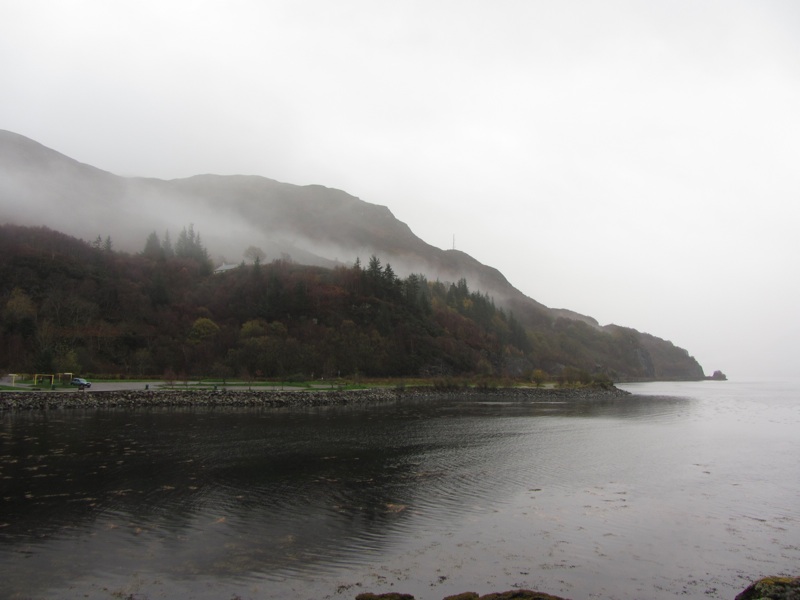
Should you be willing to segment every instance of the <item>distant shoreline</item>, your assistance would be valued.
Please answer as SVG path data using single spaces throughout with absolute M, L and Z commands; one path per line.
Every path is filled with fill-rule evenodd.
M 373 388 L 361 390 L 302 390 L 298 391 L 225 389 L 217 390 L 163 390 L 78 391 L 70 392 L 46 391 L 27 391 L 0 393 L 0 411 L 16 411 L 109 408 L 186 407 L 236 407 L 303 408 L 330 406 L 365 405 L 401 401 L 405 399 L 428 399 L 478 396 L 522 400 L 553 399 L 572 401 L 628 397 L 629 392 L 613 387 L 607 389 L 593 388 L 546 388 L 524 387 L 483 389 L 477 388 L 461 388 L 442 390 L 429 387 L 406 388 Z

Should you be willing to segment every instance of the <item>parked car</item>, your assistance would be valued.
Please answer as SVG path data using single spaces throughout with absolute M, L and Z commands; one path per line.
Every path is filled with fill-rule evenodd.
M 71 380 L 70 384 L 74 386 L 78 386 L 82 388 L 90 388 L 92 383 L 83 378 L 78 378 L 76 377 Z

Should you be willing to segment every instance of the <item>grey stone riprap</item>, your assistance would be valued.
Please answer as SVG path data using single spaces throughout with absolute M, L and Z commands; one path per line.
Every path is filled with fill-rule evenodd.
M 82 408 L 138 408 L 162 406 L 167 407 L 261 407 L 272 408 L 295 407 L 300 408 L 326 406 L 362 405 L 417 399 L 488 397 L 523 400 L 530 399 L 586 400 L 623 397 L 630 394 L 617 388 L 605 389 L 581 388 L 509 388 L 487 389 L 465 388 L 450 390 L 442 390 L 426 387 L 405 388 L 375 388 L 360 390 L 308 390 L 296 391 L 256 389 L 182 390 L 77 391 L 71 392 L 34 391 L 0 393 L 0 411 L 19 410 L 52 410 Z

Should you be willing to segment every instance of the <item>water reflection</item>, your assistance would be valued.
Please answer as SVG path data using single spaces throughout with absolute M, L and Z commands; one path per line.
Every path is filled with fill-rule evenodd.
M 658 529 L 646 512 L 666 507 L 656 499 L 675 498 L 676 485 L 691 486 L 704 469 L 696 466 L 699 440 L 684 431 L 698 409 L 696 400 L 665 395 L 586 402 L 499 402 L 491 399 L 407 402 L 374 407 L 301 410 L 211 409 L 170 409 L 43 412 L 2 415 L 0 431 L 0 568 L 9 575 L 4 588 L 21 596 L 62 597 L 67 586 L 84 595 L 92 591 L 74 581 L 122 578 L 131 573 L 148 573 L 167 581 L 196 585 L 200 578 L 233 582 L 247 580 L 300 581 L 357 568 L 406 548 L 410 541 L 432 535 L 451 536 L 460 530 L 462 549 L 484 534 L 482 529 L 470 531 L 470 523 L 487 523 L 516 532 L 502 539 L 525 553 L 546 542 L 550 531 L 569 521 L 589 531 L 600 518 L 628 548 L 633 537 Z M 591 566 L 598 542 L 578 544 L 581 534 L 562 532 L 575 561 Z M 634 497 L 646 511 L 622 518 Z M 195 597 L 219 598 L 218 590 L 206 596 L 194 588 Z M 603 538 L 604 549 L 614 548 L 613 538 Z M 558 556 L 557 547 L 540 549 Z

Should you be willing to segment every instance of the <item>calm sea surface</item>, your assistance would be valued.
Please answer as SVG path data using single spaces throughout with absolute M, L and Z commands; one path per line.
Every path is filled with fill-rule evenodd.
M 464 591 L 488 592 L 527 587 L 577 599 L 732 598 L 754 578 L 771 574 L 800 574 L 800 385 L 795 382 L 730 382 L 626 384 L 632 397 L 582 403 L 454 400 L 371 407 L 304 410 L 165 409 L 77 411 L 0 414 L 0 597 L 22 599 L 174 599 L 354 598 L 358 593 L 398 591 L 433 600 Z

